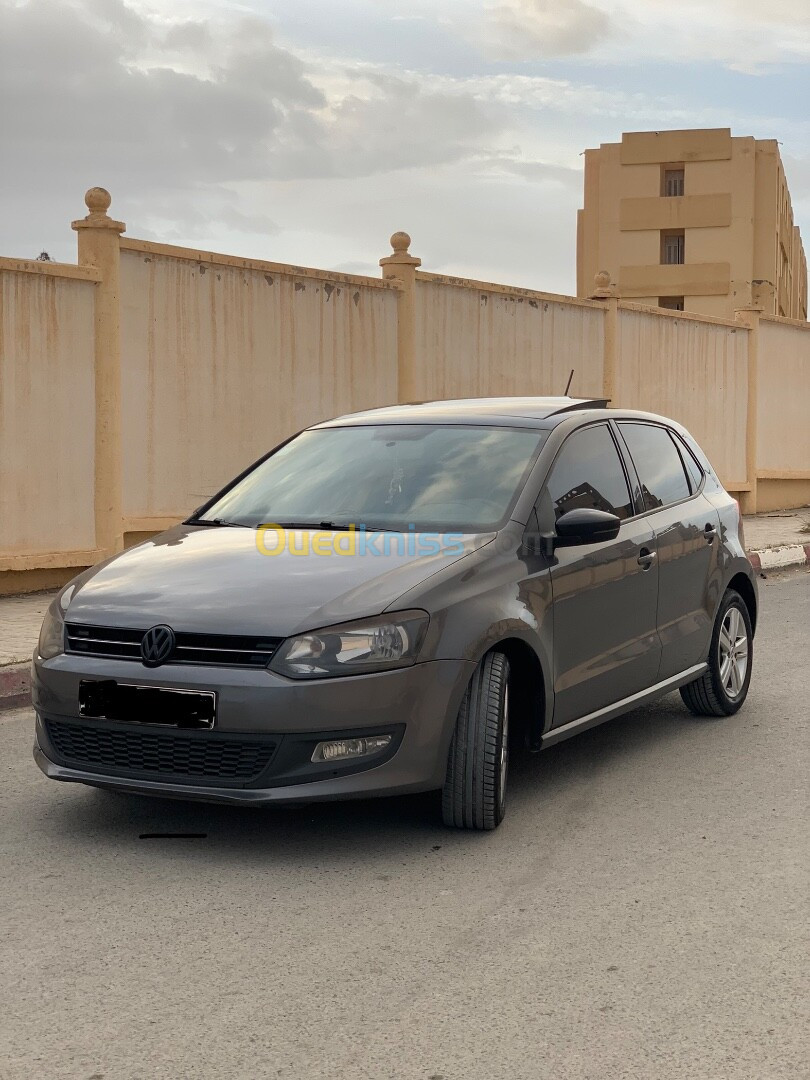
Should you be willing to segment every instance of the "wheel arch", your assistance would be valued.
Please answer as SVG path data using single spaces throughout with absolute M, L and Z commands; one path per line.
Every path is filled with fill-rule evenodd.
M 748 575 L 743 572 L 739 572 L 733 576 L 727 584 L 726 589 L 733 589 L 741 596 L 747 608 L 751 621 L 753 634 L 756 632 L 758 602 L 755 588 Z
M 510 675 L 510 691 L 513 707 L 510 711 L 512 728 L 515 739 L 531 750 L 539 750 L 547 716 L 551 711 L 548 695 L 551 682 L 547 679 L 543 663 L 534 648 L 521 637 L 507 636 L 489 645 L 485 654 L 494 651 L 503 652 L 509 661 Z

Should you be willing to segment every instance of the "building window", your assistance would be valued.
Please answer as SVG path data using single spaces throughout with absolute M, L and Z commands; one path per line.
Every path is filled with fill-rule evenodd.
M 666 296 L 658 298 L 658 306 L 662 308 L 673 310 L 682 311 L 684 310 L 684 296 Z
M 668 164 L 661 167 L 661 195 L 664 197 L 676 197 L 684 195 L 684 167 L 681 165 L 674 165 Z
M 684 264 L 685 244 L 684 230 L 661 231 L 661 263 L 666 265 L 679 264 Z

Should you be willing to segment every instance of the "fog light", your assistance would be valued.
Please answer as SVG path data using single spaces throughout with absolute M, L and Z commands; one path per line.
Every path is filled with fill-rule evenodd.
M 389 746 L 392 738 L 391 734 L 377 736 L 326 741 L 318 743 L 314 750 L 311 758 L 312 762 L 347 760 L 365 756 L 378 752 Z

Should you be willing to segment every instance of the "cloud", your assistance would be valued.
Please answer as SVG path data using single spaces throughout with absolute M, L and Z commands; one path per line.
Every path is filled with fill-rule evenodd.
M 469 94 L 444 87 L 425 90 L 417 78 L 344 68 L 338 87 L 328 92 L 317 83 L 323 72 L 309 69 L 294 52 L 280 44 L 266 19 L 229 11 L 207 19 L 137 10 L 119 0 L 32 0 L 24 4 L 0 0 L 0 95 L 3 101 L 3 152 L 7 198 L 18 206 L 9 236 L 22 235 L 28 213 L 43 223 L 34 244 L 55 245 L 47 234 L 81 213 L 80 194 L 93 183 L 109 187 L 115 199 L 113 212 L 139 222 L 141 233 L 195 240 L 215 220 L 221 232 L 260 230 L 268 236 L 278 230 L 272 208 L 234 205 L 233 184 L 270 179 L 293 180 L 374 175 L 394 169 L 435 165 L 460 160 L 482 149 L 483 141 L 498 125 L 492 110 Z
M 428 165 L 464 158 L 498 125 L 492 111 L 472 95 L 445 86 L 426 91 L 418 77 L 344 66 L 344 77 L 329 96 L 297 55 L 279 45 L 267 21 L 254 16 L 237 16 L 218 23 L 188 20 L 173 23 L 136 11 L 117 0 L 34 0 L 22 6 L 0 0 L 4 29 L 0 50 L 0 92 L 8 106 L 4 134 L 8 150 L 26 149 L 25 164 L 34 172 L 58 160 L 68 173 L 101 171 L 112 181 L 154 183 L 159 175 L 173 188 L 256 179 L 368 175 L 398 167 Z
M 368 71 L 363 95 L 348 94 L 333 106 L 327 143 L 339 174 L 363 176 L 405 168 L 437 165 L 466 159 L 479 154 L 499 129 L 499 112 L 483 102 L 472 92 L 445 84 L 430 88 L 430 81 L 412 74 L 396 77 Z
M 0 94 L 3 100 L 0 205 L 4 253 L 31 257 L 43 249 L 68 262 L 76 257 L 69 221 L 84 214 L 82 193 L 96 183 L 111 189 L 113 215 L 127 222 L 130 235 L 304 265 L 376 270 L 391 231 L 404 227 L 427 268 L 561 291 L 572 290 L 576 209 L 581 199 L 582 148 L 619 138 L 623 129 L 733 125 L 735 133 L 781 138 L 786 152 L 803 153 L 808 131 L 798 92 L 782 94 L 776 81 L 725 74 L 722 88 L 712 82 L 720 66 L 704 57 L 795 58 L 807 42 L 807 0 L 782 0 L 769 23 L 752 0 L 680 0 L 560 0 L 559 4 L 506 0 L 348 0 L 338 15 L 329 0 L 307 0 L 307 5 L 276 5 L 272 21 L 264 16 L 266 0 L 0 0 Z M 807 213 L 806 159 L 787 168 L 798 216 Z M 702 68 L 689 67 L 689 52 L 701 54 Z M 747 86 L 748 104 L 736 91 Z
M 272 152 L 281 156 L 309 133 L 313 112 L 326 104 L 322 95 L 305 76 L 302 62 L 275 44 L 267 23 L 255 19 L 241 20 L 214 37 L 207 27 L 187 24 L 171 28 L 139 15 L 118 0 L 63 4 L 34 0 L 22 7 L 4 4 L 2 42 L 0 46 L 0 85 L 5 106 L 5 140 L 27 150 L 27 161 L 33 168 L 59 162 L 61 169 L 102 169 L 114 175 L 146 180 L 162 174 L 178 184 L 221 181 L 237 175 L 263 175 Z
M 720 64 L 731 70 L 749 74 L 769 73 L 791 63 L 806 63 L 810 57 L 810 4 L 805 0 L 783 0 L 769 6 L 758 0 L 678 0 L 586 0 L 468 0 L 464 11 L 451 6 L 449 14 L 443 12 L 444 5 L 434 7 L 435 19 L 451 23 L 457 33 L 476 46 L 482 55 L 501 61 L 527 63 L 553 59 L 590 60 L 615 67 L 658 61 L 684 66 L 698 62 Z
M 585 54 L 612 34 L 613 28 L 610 18 L 604 11 L 581 0 L 503 0 L 490 8 L 485 38 L 487 51 L 499 59 L 525 60 Z
M 519 177 L 528 181 L 549 183 L 564 188 L 575 188 L 578 193 L 582 184 L 582 172 L 578 169 L 550 164 L 542 161 L 522 160 L 514 158 L 503 157 L 492 159 L 488 164 L 493 173 L 500 173 Z
M 749 74 L 763 74 L 793 63 L 806 62 L 810 55 L 810 7 L 805 0 L 784 0 L 768 5 L 756 0 L 683 0 L 676 4 L 669 0 L 604 0 L 604 7 L 623 31 L 610 42 L 610 48 L 596 50 L 596 55 L 610 63 L 622 65 L 645 58 L 685 66 L 696 62 L 719 64 L 731 70 Z

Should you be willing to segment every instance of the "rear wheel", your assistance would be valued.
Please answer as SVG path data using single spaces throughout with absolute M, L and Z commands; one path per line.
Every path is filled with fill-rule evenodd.
M 707 670 L 701 678 L 679 689 L 683 700 L 693 714 L 704 716 L 721 716 L 735 714 L 745 701 L 750 683 L 752 664 L 752 627 L 749 611 L 742 597 L 735 591 L 730 589 L 726 593 L 720 606 L 713 631 Z
M 442 794 L 442 809 L 444 824 L 453 827 L 490 831 L 499 825 L 504 816 L 508 763 L 509 714 L 509 662 L 503 653 L 492 651 L 485 656 L 471 679 L 460 708 L 449 752 L 447 772 Z

